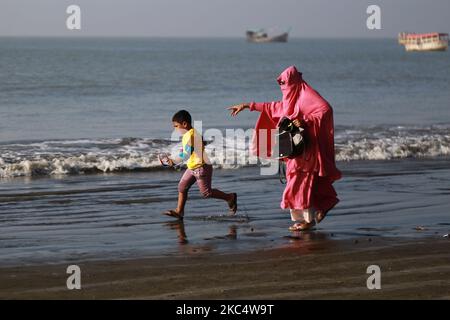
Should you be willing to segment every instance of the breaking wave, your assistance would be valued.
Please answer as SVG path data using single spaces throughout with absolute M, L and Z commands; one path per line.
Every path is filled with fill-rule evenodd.
M 121 139 L 92 139 L 18 142 L 0 143 L 0 178 L 23 176 L 56 175 L 115 172 L 128 171 L 143 171 L 160 170 L 161 166 L 157 156 L 161 153 L 172 153 L 179 147 L 179 143 L 168 140 L 144 138 L 123 138 Z M 389 128 L 379 127 L 337 127 L 335 136 L 336 152 L 336 160 L 341 161 L 372 160 L 386 160 L 402 158 L 431 157 L 450 155 L 450 127 L 442 125 L 426 127 L 406 127 L 398 126 Z M 205 149 L 215 167 L 231 169 L 257 165 L 257 159 L 249 154 L 248 137 L 239 137 L 234 141 L 235 137 L 213 140 Z
M 433 157 L 450 155 L 450 127 L 436 125 L 423 128 L 398 126 L 390 128 L 373 127 L 361 129 L 353 128 L 336 131 L 335 143 L 336 147 L 336 160 L 340 161 L 361 160 L 387 160 L 405 158 Z

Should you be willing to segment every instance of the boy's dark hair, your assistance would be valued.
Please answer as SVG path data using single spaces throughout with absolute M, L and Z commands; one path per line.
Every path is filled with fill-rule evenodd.
M 184 110 L 180 110 L 173 115 L 172 120 L 172 121 L 180 123 L 184 122 L 184 121 L 191 125 L 192 120 L 191 116 L 188 111 Z

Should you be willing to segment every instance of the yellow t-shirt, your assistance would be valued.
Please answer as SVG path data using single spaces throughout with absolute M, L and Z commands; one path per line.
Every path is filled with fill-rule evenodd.
M 182 140 L 182 150 L 179 156 L 184 160 L 188 159 L 187 164 L 188 169 L 194 170 L 204 165 L 205 163 L 204 150 L 204 146 L 202 136 L 200 135 L 192 128 L 183 135 Z

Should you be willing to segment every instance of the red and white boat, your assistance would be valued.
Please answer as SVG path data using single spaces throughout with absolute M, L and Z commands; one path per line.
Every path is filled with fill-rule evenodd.
M 449 35 L 446 33 L 426 33 L 422 34 L 410 33 L 401 32 L 398 37 L 399 44 L 404 45 L 407 52 L 408 51 L 443 51 L 447 50 L 449 41 Z

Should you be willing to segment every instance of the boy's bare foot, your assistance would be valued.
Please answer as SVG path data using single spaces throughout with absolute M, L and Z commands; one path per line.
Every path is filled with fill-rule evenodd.
M 179 212 L 175 210 L 167 210 L 169 211 L 165 211 L 163 214 L 168 216 L 173 217 L 179 220 L 182 220 L 184 215 L 184 213 L 183 212 Z
M 289 231 L 305 231 L 310 229 L 316 225 L 315 221 L 313 221 L 309 223 L 306 222 L 296 223 L 290 227 L 289 226 Z
M 228 201 L 228 204 L 230 209 L 230 213 L 233 215 L 235 215 L 237 211 L 237 195 L 236 193 L 232 193 L 232 197 L 233 196 L 231 201 Z

